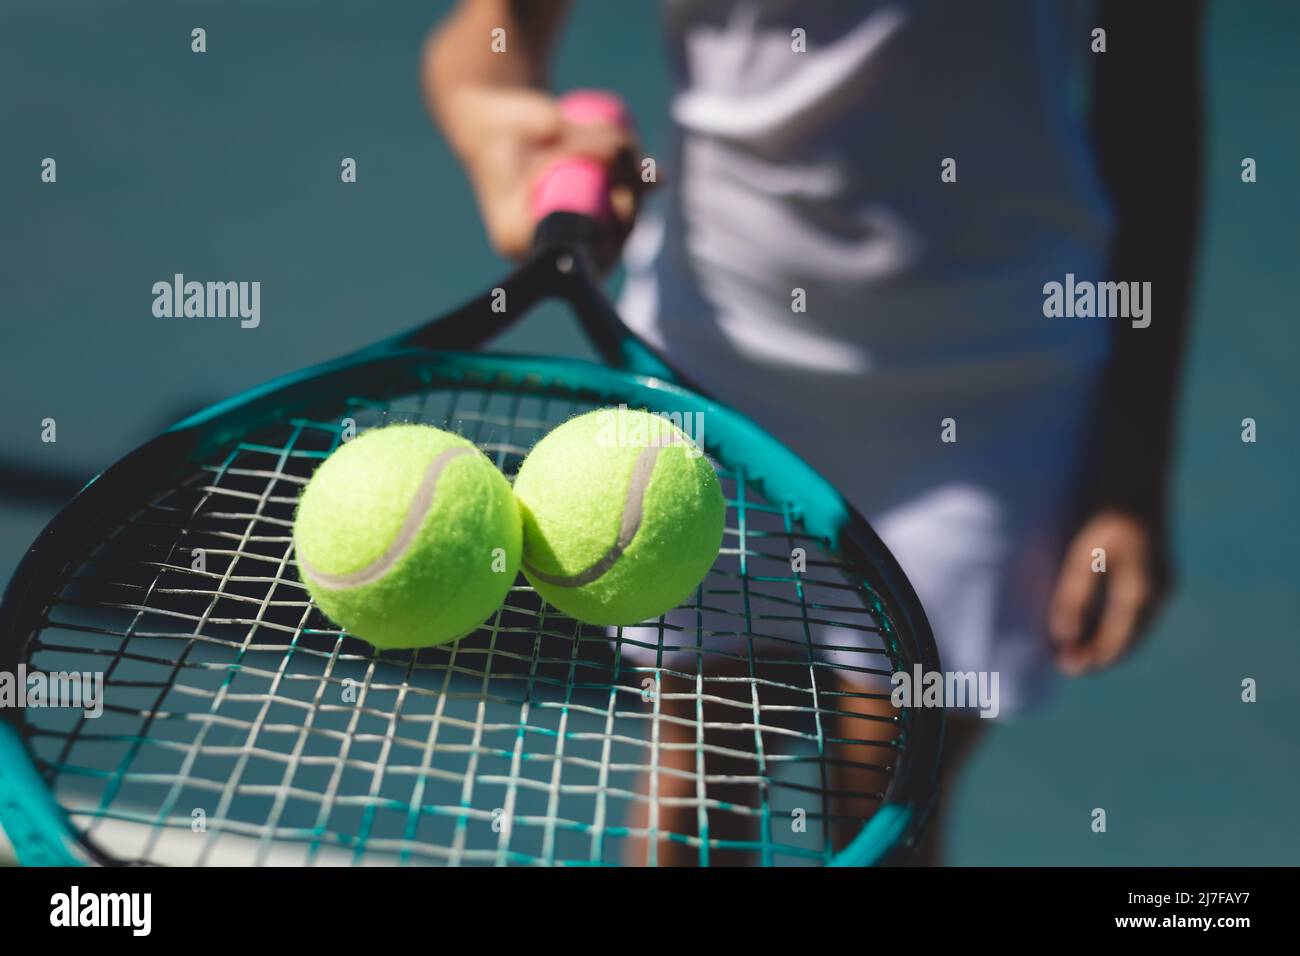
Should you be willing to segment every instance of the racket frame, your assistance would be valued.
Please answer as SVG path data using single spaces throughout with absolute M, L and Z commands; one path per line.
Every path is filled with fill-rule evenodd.
M 891 633 L 881 634 L 893 658 L 938 664 L 937 648 L 919 600 L 896 561 L 866 521 L 817 472 L 741 414 L 714 401 L 622 323 L 600 287 L 593 255 L 596 224 L 580 215 L 556 211 L 540 222 L 535 254 L 492 289 L 442 317 L 347 356 L 281 377 L 191 416 L 135 450 L 90 481 L 38 534 L 8 583 L 0 609 L 0 667 L 15 675 L 41 625 L 58 582 L 118 520 L 125 502 L 139 503 L 139 489 L 174 473 L 176 465 L 239 437 L 251 426 L 318 404 L 329 395 L 368 392 L 377 380 L 392 394 L 429 388 L 439 377 L 490 386 L 504 375 L 520 382 L 532 378 L 579 398 L 623 393 L 635 404 L 707 414 L 710 432 L 705 449 L 721 459 L 764 463 L 751 477 L 771 500 L 799 501 L 804 528 L 843 556 L 850 567 L 864 570 L 860 583 L 879 602 L 877 619 L 899 623 Z M 0 720 L 0 833 L 7 834 L 20 863 L 40 865 L 114 864 L 121 863 L 79 832 L 54 800 L 28 756 L 21 738 L 21 711 L 5 709 Z M 943 730 L 942 710 L 915 708 L 905 728 L 908 760 L 901 762 L 881 804 L 859 835 L 830 862 L 833 866 L 862 866 L 896 861 L 925 822 L 934 802 Z M 559 298 L 571 307 L 593 347 L 614 369 L 579 360 L 470 351 L 490 342 L 545 298 Z M 502 291 L 509 309 L 493 311 Z M 879 582 L 889 604 L 870 583 Z M 727 454 L 741 444 L 745 454 Z

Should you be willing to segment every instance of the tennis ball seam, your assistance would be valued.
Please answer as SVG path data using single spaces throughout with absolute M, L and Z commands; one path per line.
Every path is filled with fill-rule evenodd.
M 668 443 L 642 448 L 634 464 L 621 516 L 618 534 L 608 550 L 589 567 L 575 574 L 553 574 L 540 570 L 524 557 L 523 562 L 528 572 L 545 583 L 563 587 L 581 587 L 595 582 L 613 567 L 633 541 L 641 526 L 645 510 L 644 498 L 663 448 L 676 444 L 686 444 L 679 436 L 673 435 Z
M 329 574 L 311 566 L 300 550 L 297 556 L 298 563 L 304 574 L 323 587 L 336 590 L 343 590 L 368 585 L 381 579 L 398 564 L 418 539 L 419 533 L 431 510 L 438 480 L 448 464 L 457 457 L 472 453 L 474 449 L 464 446 L 456 446 L 443 451 L 430 462 L 413 497 L 401 526 L 387 548 L 364 568 L 344 574 Z
M 660 615 L 680 603 L 701 584 L 717 556 L 725 528 L 726 503 L 714 468 L 705 460 L 671 444 L 697 445 L 676 427 L 670 430 L 682 440 L 667 443 L 663 427 L 666 420 L 649 412 L 621 407 L 582 414 L 558 426 L 535 446 L 520 467 L 514 485 L 523 524 L 523 572 L 536 591 L 555 609 L 592 626 L 628 625 Z M 641 455 L 650 478 L 639 496 L 631 484 Z

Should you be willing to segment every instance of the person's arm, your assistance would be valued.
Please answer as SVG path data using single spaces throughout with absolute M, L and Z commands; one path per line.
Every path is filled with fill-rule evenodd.
M 1174 7 L 1119 0 L 1102 0 L 1094 22 L 1107 30 L 1107 52 L 1094 55 L 1091 102 L 1093 139 L 1103 180 L 1117 215 L 1108 271 L 1114 281 L 1151 282 L 1150 323 L 1145 329 L 1117 322 L 1112 357 L 1103 382 L 1086 486 L 1086 518 L 1067 553 L 1053 600 L 1051 626 L 1061 669 L 1074 674 L 1107 666 L 1133 645 L 1169 585 L 1167 499 L 1179 382 L 1188 324 L 1199 210 L 1202 161 L 1202 101 L 1199 51 L 1202 2 L 1196 0 Z M 1106 574 L 1092 572 L 1092 550 L 1106 548 Z M 1100 597 L 1100 612 L 1095 618 L 1088 612 Z
M 464 94 L 494 88 L 544 92 L 551 47 L 569 8 L 569 0 L 463 0 L 431 35 L 423 50 L 422 77 L 428 108 L 459 152 L 473 128 L 473 117 L 463 104 Z
M 631 223 L 635 205 L 634 144 L 629 132 L 611 124 L 574 125 L 563 119 L 555 99 L 545 91 L 550 53 L 569 6 L 568 0 L 462 0 L 426 42 L 421 65 L 421 78 L 426 104 L 470 178 L 490 240 L 499 253 L 515 259 L 528 253 L 534 227 L 528 215 L 528 198 L 538 172 L 555 157 L 579 154 L 589 156 L 611 167 L 618 185 L 610 197 L 620 221 L 619 241 Z

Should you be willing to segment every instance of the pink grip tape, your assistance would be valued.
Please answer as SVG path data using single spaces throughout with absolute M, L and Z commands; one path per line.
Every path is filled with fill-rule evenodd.
M 542 171 L 534 185 L 529 209 L 535 223 L 551 213 L 559 211 L 583 214 L 599 221 L 606 221 L 613 215 L 609 205 L 609 174 L 605 168 L 593 160 L 579 156 L 557 160 Z M 572 122 L 612 122 L 627 126 L 627 112 L 621 100 L 613 94 L 592 90 L 569 92 L 559 103 L 563 115 Z

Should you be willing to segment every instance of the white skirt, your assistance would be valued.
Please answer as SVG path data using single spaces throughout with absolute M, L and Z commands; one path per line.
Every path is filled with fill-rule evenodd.
M 786 308 L 789 300 L 720 270 L 698 280 L 684 271 L 670 236 L 666 255 L 662 222 L 644 222 L 629 252 L 621 309 L 628 323 L 715 397 L 750 417 L 821 472 L 869 521 L 904 569 L 922 601 L 937 641 L 944 671 L 997 673 L 998 711 L 1004 716 L 1040 703 L 1049 691 L 1053 669 L 1046 629 L 1048 601 L 1065 548 L 1082 447 L 1110 334 L 1104 320 L 1047 319 L 1041 315 L 1041 283 L 1057 276 L 1057 262 L 1035 262 L 990 279 L 853 292 L 856 300 L 836 302 L 834 322 L 810 321 Z M 642 666 L 692 667 L 696 652 L 638 645 L 630 629 L 619 646 L 628 660 Z M 860 632 L 822 628 L 816 644 L 850 647 L 871 639 Z M 1061 251 L 1059 269 L 1088 273 L 1088 260 L 1076 249 Z M 815 290 L 823 305 L 837 290 Z

